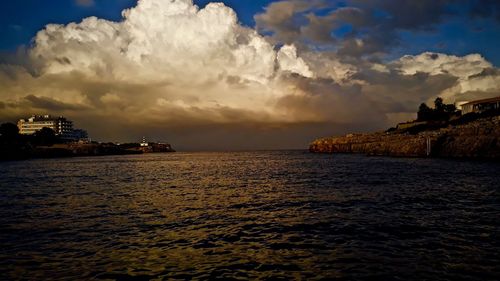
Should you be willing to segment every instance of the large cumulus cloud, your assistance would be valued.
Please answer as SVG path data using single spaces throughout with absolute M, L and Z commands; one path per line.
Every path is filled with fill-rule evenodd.
M 366 16 L 363 8 L 342 7 L 325 16 L 308 14 L 310 24 L 302 25 L 295 15 L 328 7 L 328 1 L 283 1 L 269 6 L 265 14 L 257 16 L 257 28 L 275 34 L 271 37 L 263 36 L 255 29 L 240 25 L 234 10 L 219 3 L 212 3 L 200 9 L 189 0 L 139 0 L 136 7 L 123 11 L 123 21 L 115 22 L 92 17 L 67 25 L 49 24 L 37 34 L 32 47 L 20 53 L 17 65 L 12 58 L 0 66 L 0 120 L 8 121 L 33 113 L 49 113 L 65 115 L 75 120 L 79 126 L 86 127 L 94 137 L 111 140 L 130 141 L 145 135 L 158 139 L 168 139 L 181 147 L 202 148 L 277 148 L 303 147 L 316 136 L 366 130 L 381 129 L 412 117 L 418 103 L 443 95 L 448 99 L 477 97 L 498 90 L 499 71 L 478 54 L 461 57 L 430 53 L 405 57 L 387 62 L 363 58 L 347 51 L 365 53 L 370 43 L 374 52 L 379 52 L 376 41 L 380 39 L 357 38 L 354 33 L 341 42 L 327 34 L 345 20 L 355 27 L 368 26 L 374 20 Z M 305 39 L 315 40 L 321 44 L 336 44 L 337 48 L 312 48 L 304 46 Z M 428 24 L 398 19 L 393 25 L 404 27 L 415 26 L 426 28 Z M 380 33 L 389 42 L 395 38 L 392 33 Z M 441 13 L 428 15 L 432 21 L 439 21 Z M 431 2 L 425 2 L 421 8 L 434 7 Z M 381 1 L 390 9 L 390 2 Z

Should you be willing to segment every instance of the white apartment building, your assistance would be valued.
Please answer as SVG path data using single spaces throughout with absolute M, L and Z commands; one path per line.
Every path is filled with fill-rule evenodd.
M 73 122 L 61 116 L 55 118 L 48 115 L 34 115 L 27 119 L 20 119 L 17 124 L 19 129 L 19 134 L 31 135 L 45 127 L 52 129 L 55 133 L 57 135 L 65 139 L 73 139 Z
M 500 110 L 500 96 L 497 97 L 473 101 L 462 104 L 461 105 L 462 115 L 475 112 L 475 113 L 479 113 L 491 110 Z

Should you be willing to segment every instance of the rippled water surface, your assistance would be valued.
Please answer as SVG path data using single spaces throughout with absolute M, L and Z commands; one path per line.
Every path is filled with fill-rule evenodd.
M 153 280 L 222 278 L 226 279 L 385 280 L 500 280 L 500 164 L 441 160 L 381 158 L 350 155 L 314 155 L 299 151 L 279 152 L 183 153 L 25 161 L 0 163 L 0 280 L 87 280 Z

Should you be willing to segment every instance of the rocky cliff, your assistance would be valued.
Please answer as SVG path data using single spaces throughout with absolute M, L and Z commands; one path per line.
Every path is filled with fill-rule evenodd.
M 366 134 L 351 134 L 340 137 L 335 137 L 323 138 L 316 140 L 310 144 L 309 151 L 316 153 L 361 153 L 369 155 L 379 155 L 409 157 L 440 157 L 463 158 L 494 159 L 500 159 L 500 117 L 496 116 L 477 120 L 466 124 L 454 126 L 450 126 L 436 130 L 429 130 L 414 134 L 399 131 L 391 132 L 381 132 Z

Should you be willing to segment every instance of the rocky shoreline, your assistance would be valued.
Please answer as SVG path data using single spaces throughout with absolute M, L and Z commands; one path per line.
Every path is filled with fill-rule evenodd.
M 373 155 L 403 157 L 434 157 L 457 158 L 486 159 L 496 160 L 500 159 L 500 116 L 495 116 L 476 120 L 465 124 L 457 125 L 448 125 L 447 127 L 434 130 L 428 130 L 412 134 L 407 131 L 380 132 L 364 134 L 351 134 L 339 137 L 330 137 L 318 139 L 312 142 L 309 147 L 309 151 L 313 153 L 359 153 L 369 155 Z
M 66 144 L 56 144 L 49 146 L 45 146 L 15 145 L 0 146 L 0 161 L 35 159 L 40 158 L 59 158 L 74 157 L 97 156 L 120 155 L 140 154 L 149 153 L 162 153 L 175 152 L 170 145 L 166 147 L 149 146 L 146 148 L 138 146 L 136 147 L 122 147 L 122 146 L 110 143 L 70 143 Z

